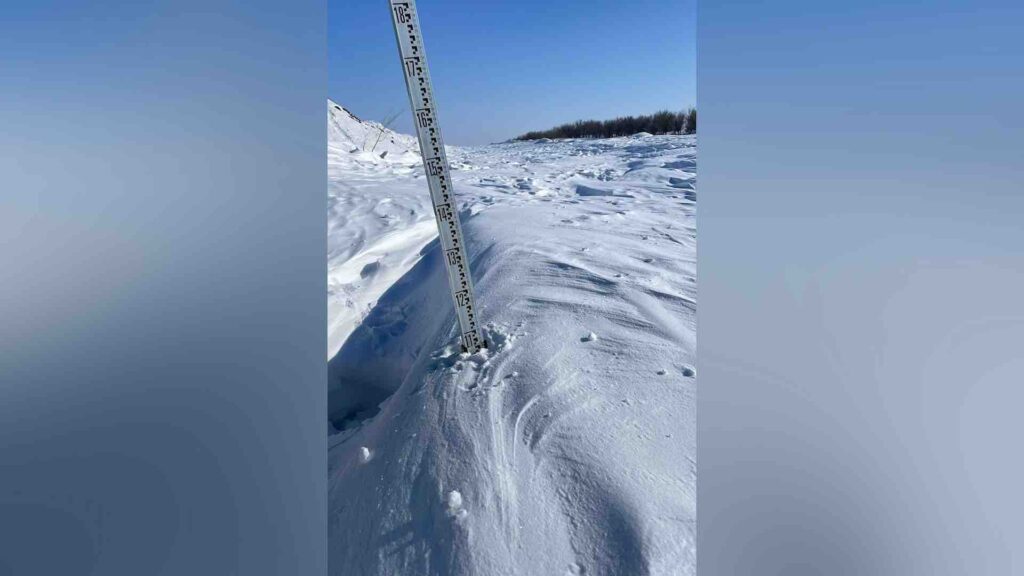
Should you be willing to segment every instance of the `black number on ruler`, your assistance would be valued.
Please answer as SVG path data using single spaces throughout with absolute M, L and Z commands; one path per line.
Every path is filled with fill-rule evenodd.
M 399 4 L 393 5 L 393 7 L 398 23 L 403 24 L 409 23 L 411 20 L 411 16 L 408 11 L 408 3 Z
M 411 57 L 405 59 L 405 64 L 406 72 L 408 76 L 414 76 L 418 74 L 422 74 L 422 69 L 419 65 L 419 57 Z
M 463 344 L 467 349 L 472 350 L 476 350 L 479 346 L 478 344 L 479 340 L 475 331 L 464 332 L 462 336 Z
M 433 126 L 433 120 L 432 115 L 430 109 L 419 109 L 416 113 L 417 120 L 420 127 L 427 128 Z
M 443 172 L 443 167 L 440 158 L 430 158 L 427 163 L 427 170 L 430 176 L 440 176 Z
M 436 211 L 437 215 L 440 220 L 451 222 L 452 220 L 453 213 L 450 207 L 446 204 L 437 206 Z
M 467 290 L 463 290 L 455 293 L 456 298 L 457 306 L 461 307 L 465 307 L 469 305 L 469 294 Z
M 460 266 L 462 261 L 458 248 L 446 251 L 446 257 L 447 261 L 450 266 Z

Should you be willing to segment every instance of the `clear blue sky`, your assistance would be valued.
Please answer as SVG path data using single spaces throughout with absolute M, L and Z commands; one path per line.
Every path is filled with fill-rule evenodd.
M 418 5 L 445 138 L 449 144 L 472 145 L 504 140 L 529 130 L 546 128 L 576 119 L 604 119 L 622 115 L 650 113 L 662 109 L 682 109 L 695 104 L 696 0 L 649 1 L 645 0 L 419 0 Z M 328 42 L 329 58 L 329 96 L 361 117 L 380 121 L 394 110 L 404 112 L 394 126 L 405 133 L 413 131 L 386 0 L 333 0 L 329 6 Z

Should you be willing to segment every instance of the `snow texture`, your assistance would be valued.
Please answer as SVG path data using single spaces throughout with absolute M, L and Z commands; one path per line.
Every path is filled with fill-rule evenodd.
M 426 181 L 414 137 L 385 131 L 374 153 L 366 151 L 381 130 L 329 101 L 329 283 L 329 558 L 331 575 L 690 575 L 695 573 L 695 480 L 696 142 L 694 136 L 636 136 L 612 139 L 521 142 L 448 150 L 487 347 L 473 356 L 461 352 Z

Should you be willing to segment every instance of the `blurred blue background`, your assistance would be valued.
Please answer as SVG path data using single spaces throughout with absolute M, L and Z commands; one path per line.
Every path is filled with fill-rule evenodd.
M 539 0 L 498 0 L 483 2 L 464 0 L 422 0 L 417 3 L 445 137 L 449 144 L 472 145 L 503 141 L 531 130 L 538 130 L 581 119 L 606 119 L 633 114 L 649 114 L 663 109 L 682 110 L 696 104 L 696 0 L 653 1 L 573 0 L 554 2 Z M 403 113 L 394 126 L 403 133 L 414 133 L 386 0 L 335 1 L 329 4 L 329 97 L 364 119 L 382 121 L 397 110 Z
M 325 166 L 326 6 L 323 2 L 7 2 L 0 6 L 0 255 L 4 278 L 0 283 L 0 571 L 2 575 L 324 574 L 326 570 Z
M 1024 555 L 1024 467 L 1019 458 L 1024 400 L 1024 225 L 1024 165 L 1021 161 L 1024 4 L 1004 1 L 868 2 L 838 3 L 785 0 L 768 3 L 701 3 L 699 15 L 699 281 L 698 506 L 699 574 L 720 575 L 939 575 L 1020 573 Z

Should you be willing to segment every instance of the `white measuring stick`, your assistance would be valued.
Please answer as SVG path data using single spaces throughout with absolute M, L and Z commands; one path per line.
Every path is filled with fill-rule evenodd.
M 478 324 L 469 265 L 455 201 L 449 165 L 438 123 L 436 108 L 417 11 L 414 0 L 389 0 L 402 66 L 432 200 L 451 291 L 461 331 L 461 341 L 465 351 L 475 353 L 485 346 Z

